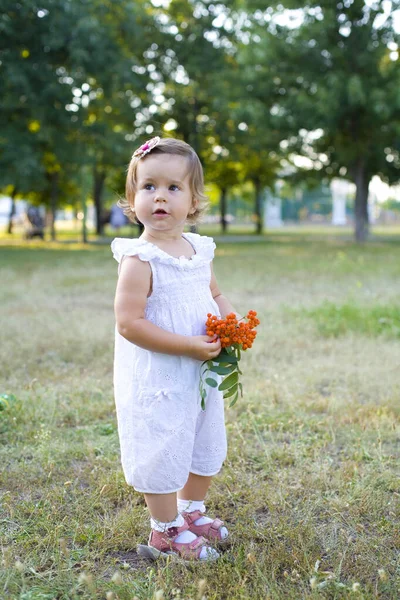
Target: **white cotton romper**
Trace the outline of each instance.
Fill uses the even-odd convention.
[[[207,385],[206,409],[202,411],[199,384],[201,361],[187,357],[157,353],[138,347],[120,335],[115,328],[114,387],[122,465],[127,483],[139,492],[167,494],[183,489],[190,472],[207,477],[219,473],[227,453],[223,393]],[[145,318],[165,330],[187,336],[205,335],[207,312],[220,316],[218,306],[212,297],[210,288],[211,272],[210,264],[214,256],[215,245],[212,238],[192,233],[186,233],[182,236],[191,244],[195,253],[190,259],[185,257],[175,258],[153,244],[142,239],[115,238],[111,245],[114,257],[120,264],[124,256],[137,256],[143,261],[149,262],[152,273],[152,291],[146,302]]]

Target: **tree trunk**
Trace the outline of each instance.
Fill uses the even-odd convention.
[[[12,234],[13,224],[13,218],[16,212],[16,207],[15,198],[17,193],[17,189],[16,186],[13,186],[13,190],[11,196],[11,207],[9,215],[9,219],[7,231],[8,234]]]
[[[355,217],[355,227],[354,231],[355,235],[355,240],[358,242],[366,242],[369,232],[368,201],[368,192],[370,177],[366,170],[363,159],[360,159],[357,164],[354,173],[354,182],[356,186],[356,192],[354,213]]]
[[[95,207],[96,221],[96,235],[103,235],[104,231],[103,211],[102,202],[102,194],[104,187],[105,178],[106,176],[104,171],[99,171],[95,164],[94,168],[93,179],[94,184],[93,193],[93,198]]]
[[[256,229],[255,234],[262,234],[263,229],[262,214],[262,188],[260,180],[256,177],[253,182],[255,189],[255,209],[256,225]]]
[[[220,200],[220,220],[221,228],[223,233],[226,233],[227,227],[226,213],[227,211],[227,189],[228,188],[224,187],[221,189]]]
[[[50,174],[51,187],[50,196],[51,222],[51,240],[54,241],[56,240],[55,221],[56,217],[56,213],[58,201],[58,184],[59,172],[54,172]]]

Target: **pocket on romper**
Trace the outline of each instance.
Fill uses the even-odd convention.
[[[180,389],[176,390],[171,389],[165,390],[151,390],[147,389],[141,391],[138,397],[138,401],[141,411],[141,415],[151,427],[161,433],[174,432],[179,433],[183,433],[187,421],[190,420],[192,412],[194,419],[195,413],[195,406],[194,399],[190,396],[194,394],[189,390]]]

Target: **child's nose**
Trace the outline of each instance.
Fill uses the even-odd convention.
[[[164,194],[162,192],[158,191],[155,196],[154,198],[154,202],[166,202]]]

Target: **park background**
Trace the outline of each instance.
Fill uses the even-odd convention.
[[[399,538],[400,253],[399,200],[400,67],[399,62],[400,1],[356,0],[263,3],[259,0],[216,1],[160,0],[4,2],[0,18],[0,180],[2,223],[0,242],[2,344],[0,350],[1,551],[0,596],[8,600],[99,598],[297,599],[302,598],[396,598],[400,597]],[[185,568],[177,564],[150,565],[137,557],[135,549],[148,535],[148,516],[142,497],[125,484],[120,466],[112,385],[115,267],[108,244],[114,235],[137,236],[136,224],[114,229],[107,223],[107,213],[124,192],[125,171],[133,150],[153,135],[171,135],[191,143],[203,162],[210,203],[209,218],[199,225],[198,232],[217,238],[215,268],[221,288],[240,311],[257,310],[262,321],[254,348],[243,357],[245,395],[227,413],[229,456],[209,495],[208,508],[230,524],[231,543],[218,564]],[[19,215],[28,204],[45,217],[44,239],[34,236],[31,225]],[[340,207],[335,226],[332,189]]]

